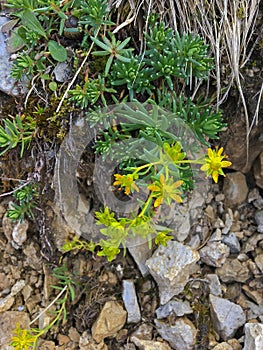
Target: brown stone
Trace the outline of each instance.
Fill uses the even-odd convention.
[[[255,179],[257,186],[263,189],[263,152],[261,152],[257,159],[255,161],[253,167],[253,171]]]
[[[230,207],[238,206],[246,200],[248,193],[248,189],[246,181],[246,178],[243,173],[237,172],[233,173],[229,173],[224,180],[223,190],[225,197],[225,204]]]
[[[58,339],[59,345],[61,345],[69,343],[70,340],[68,336],[62,334],[58,334]]]
[[[45,341],[41,342],[40,340],[39,345],[40,345],[38,349],[41,350],[55,350],[56,348],[56,346],[54,342],[52,341]]]
[[[114,336],[124,325],[126,321],[127,312],[123,308],[118,302],[112,301],[107,301],[101,311],[99,316],[95,322],[92,327],[92,336],[95,340],[98,343],[102,342],[104,338]]]
[[[263,126],[263,121],[261,120],[258,125],[253,127],[249,136],[249,146],[248,159],[247,159],[246,126],[244,120],[239,116],[237,120],[233,120],[229,123],[227,132],[221,137],[226,140],[222,144],[225,149],[225,153],[229,156],[229,160],[233,163],[232,164],[231,168],[245,173],[249,172],[255,160],[263,150],[263,143],[261,139],[261,135]]]

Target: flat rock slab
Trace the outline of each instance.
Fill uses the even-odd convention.
[[[147,265],[151,274],[157,283],[159,289],[160,303],[163,304],[167,303],[172,297],[182,292],[189,279],[190,274],[193,273],[196,268],[196,263],[199,259],[199,253],[189,247],[175,241],[169,241],[166,247],[161,246],[156,250],[151,258],[146,261],[146,265]]]

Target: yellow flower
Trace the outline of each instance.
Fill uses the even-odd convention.
[[[122,175],[118,174],[114,174],[115,180],[116,181],[112,184],[115,186],[118,186],[125,187],[125,194],[128,195],[135,190],[138,192],[139,192],[139,188],[137,186],[134,181],[138,176],[137,177],[132,174]]]
[[[25,329],[21,329],[19,324],[17,324],[16,327],[16,329],[12,332],[16,335],[12,336],[12,341],[10,345],[14,347],[15,350],[30,350],[36,340],[36,336],[32,335],[30,331],[30,330]]]
[[[202,171],[206,172],[207,176],[211,175],[216,184],[218,181],[218,176],[221,175],[225,176],[225,175],[222,168],[228,167],[232,165],[233,164],[229,161],[223,159],[228,157],[226,155],[222,155],[223,151],[223,147],[222,146],[219,150],[217,146],[215,151],[210,148],[208,148],[208,154],[204,160],[204,164],[201,168]]]
[[[154,207],[157,207],[161,205],[164,200],[169,206],[171,204],[171,200],[181,203],[183,199],[178,195],[183,194],[177,188],[181,186],[183,182],[184,181],[178,181],[174,182],[172,178],[168,179],[167,183],[163,174],[161,174],[159,179],[157,182],[156,180],[154,184],[148,186],[148,189],[152,192],[151,197],[156,199],[154,203]]]

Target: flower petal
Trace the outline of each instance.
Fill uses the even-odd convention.
[[[229,161],[222,161],[221,163],[221,167],[228,167],[232,165],[233,164]]]
[[[163,201],[163,199],[161,196],[159,197],[155,200],[154,205],[155,208],[161,205]]]
[[[152,184],[148,186],[148,189],[153,192],[159,192],[160,191],[160,187],[158,185]]]
[[[218,177],[219,175],[217,171],[213,171],[212,173],[212,177],[215,183],[219,182],[218,181]]]

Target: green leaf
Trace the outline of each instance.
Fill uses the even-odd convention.
[[[132,38],[129,37],[125,39],[121,44],[117,46],[116,50],[120,51],[121,50],[125,47],[130,40]]]
[[[96,45],[100,47],[106,51],[110,53],[112,52],[112,48],[101,42],[101,41],[94,37],[91,37],[92,41],[95,42]]]
[[[57,86],[58,87],[56,82],[50,82],[49,85],[49,89],[54,92],[55,91],[57,90]]]
[[[47,39],[46,31],[45,31],[40,22],[37,18],[33,11],[29,9],[28,9],[24,11],[23,10],[23,15],[21,19],[22,20],[22,24],[27,28],[37,33]]]
[[[53,59],[54,59],[59,62],[63,62],[66,61],[67,57],[67,52],[65,48],[61,45],[59,45],[56,41],[52,40],[51,39],[48,43],[48,49]]]
[[[18,32],[18,28],[15,28],[11,33],[10,37],[7,39],[7,43],[6,45],[8,53],[14,53],[22,49],[25,44],[25,43],[21,36],[20,36]]]
[[[113,56],[112,55],[108,58],[105,68],[105,76],[107,76],[109,72],[110,68],[111,65],[113,60]]]

